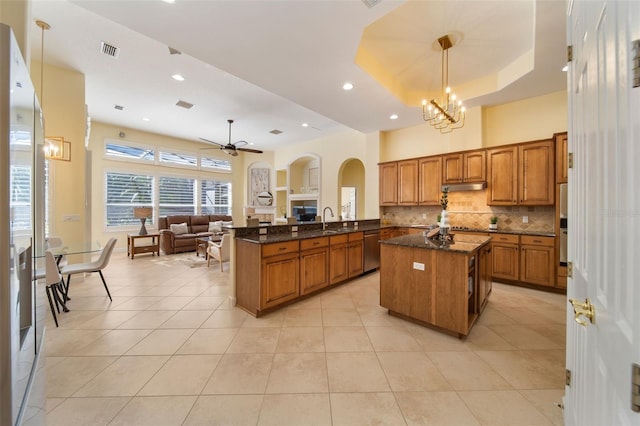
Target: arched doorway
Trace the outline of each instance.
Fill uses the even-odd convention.
[[[354,220],[358,218],[364,218],[365,196],[365,171],[364,164],[358,159],[347,159],[342,164],[339,172],[338,183],[340,214],[344,220]]]

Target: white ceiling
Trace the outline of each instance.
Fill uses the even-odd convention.
[[[450,83],[455,88],[497,72],[522,51],[532,50],[533,70],[498,91],[465,99],[467,106],[491,105],[566,89],[566,75],[560,71],[566,59],[565,24],[565,0],[480,0],[408,1],[384,0],[370,9],[360,0],[229,0],[178,0],[172,5],[159,0],[33,0],[32,57],[40,58],[40,30],[34,23],[39,18],[52,26],[45,34],[45,62],[85,73],[87,103],[91,120],[197,141],[200,137],[227,143],[228,135],[227,119],[235,119],[231,141],[246,140],[253,143],[253,148],[270,150],[282,145],[310,140],[351,129],[365,133],[422,124],[421,109],[390,90],[356,64],[356,54],[361,43],[394,75],[413,92],[435,90],[432,84],[440,85],[440,54],[433,51],[433,42],[445,31],[463,35],[461,43],[450,50]],[[101,40],[121,48],[117,60],[99,53]],[[195,104],[191,111],[174,106],[179,99]],[[349,93],[341,89],[346,80],[356,87]],[[179,83],[170,77],[177,72],[187,79]],[[170,55],[168,45],[180,51],[182,55]],[[273,128],[284,132],[278,136],[269,133]],[[392,113],[400,115],[396,121],[388,119]],[[114,109],[114,105],[124,106],[122,111]],[[420,73],[428,74],[421,83]]]

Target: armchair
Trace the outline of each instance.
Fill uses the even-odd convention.
[[[223,262],[230,260],[230,246],[231,234],[224,234],[220,243],[209,241],[207,249],[207,267],[209,267],[211,257],[212,259],[218,260],[220,264],[220,269],[223,273]]]

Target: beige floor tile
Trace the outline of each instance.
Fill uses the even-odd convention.
[[[48,357],[46,360],[46,393],[48,398],[55,397],[68,397],[96,376],[118,358],[115,357]]]
[[[326,351],[329,352],[364,352],[373,351],[373,346],[372,346],[368,335],[364,327],[324,327],[324,336]]]
[[[320,298],[322,309],[333,308],[331,309],[340,308],[344,308],[355,309],[355,305],[348,291],[343,293],[334,290],[326,293],[320,294]]]
[[[322,316],[321,309],[286,309],[283,327],[317,327],[322,326]]]
[[[565,345],[560,345],[544,335],[537,332],[527,325],[496,325],[489,328],[511,344],[518,348],[523,350],[530,349],[538,350],[543,349],[560,349]]]
[[[563,378],[564,376],[564,371],[566,363],[565,360],[565,349],[558,349],[556,350],[544,350],[526,351],[522,351],[525,355],[551,372],[559,372]]]
[[[171,295],[176,296],[182,296],[174,293],[178,290],[174,287],[162,286],[156,286],[147,289],[144,293],[138,294],[144,296],[167,296]]]
[[[73,396],[77,397],[96,396],[94,397],[111,396],[134,396],[148,381],[168,360],[168,356],[123,356],[110,365],[94,378],[76,392]]]
[[[133,297],[123,303],[113,307],[112,310],[145,310],[156,303],[164,299],[164,297],[156,296],[140,296],[136,297]]]
[[[54,356],[77,355],[79,350],[83,347],[95,341],[108,332],[108,330],[67,330],[62,328],[48,327],[45,336],[46,341],[45,344],[48,356]]]
[[[406,424],[404,419],[393,394],[394,393],[333,393],[330,395],[332,419],[334,426],[371,425],[384,425],[397,426]]]
[[[338,307],[324,308],[323,306],[322,313],[323,326],[361,326],[363,325],[358,312],[355,308],[343,307]]]
[[[485,362],[473,352],[426,352],[428,356],[455,390],[480,390],[511,389],[511,385],[500,375]]]
[[[174,310],[161,311],[153,310],[151,311],[141,311],[136,315],[127,321],[121,324],[116,328],[121,329],[147,329],[149,330],[156,329],[174,315],[178,312]]]
[[[544,336],[555,344],[556,348],[560,348],[564,349],[566,345],[566,323],[560,324],[541,324],[529,325],[530,328],[537,333]]]
[[[384,351],[404,351],[409,352],[420,351],[420,348],[414,337],[403,327],[365,327],[374,348],[377,352]]]
[[[244,311],[237,309],[225,310],[217,309],[201,326],[201,328],[240,328],[245,320],[249,316]]]
[[[547,369],[526,353],[521,351],[479,351],[475,353],[503,377],[516,389],[543,389],[564,388],[564,369],[556,371],[551,371]]]
[[[245,320],[242,325],[242,328],[281,328],[284,321],[285,311],[281,310],[266,315],[258,318],[256,318],[250,315],[247,315]]]
[[[324,353],[280,353],[275,355],[273,362],[269,379],[267,386],[266,393],[317,393],[328,392],[327,365],[326,358]]]
[[[312,426],[332,425],[331,416],[329,394],[291,394],[265,395],[260,413],[258,424],[260,426]]]
[[[365,326],[404,326],[405,321],[393,316],[389,315],[388,310],[380,306],[364,306],[366,307],[359,306],[357,309],[360,315],[361,321]]]
[[[177,296],[198,296],[210,287],[210,284],[201,284],[197,285],[185,285],[177,289],[172,295]]]
[[[222,329],[206,329],[200,328],[194,332],[188,340],[178,349],[177,354],[224,354],[238,332],[238,328]]]
[[[161,325],[159,328],[163,329],[174,328],[188,328],[195,329],[201,326],[204,321],[207,320],[212,313],[212,311],[202,310],[198,310],[188,311],[184,310],[178,312]]]
[[[148,330],[111,330],[106,334],[77,351],[77,355],[96,356],[122,355],[145,338],[152,331]]]
[[[276,352],[280,353],[285,352],[325,352],[323,329],[322,327],[292,327],[288,328],[283,328],[280,333],[276,349]]]
[[[195,298],[191,296],[184,296],[180,297],[176,296],[172,296],[170,297],[165,297],[161,300],[154,304],[148,307],[147,310],[179,310],[183,308]]]
[[[127,403],[131,399],[128,397],[110,397],[106,398],[71,398],[67,399],[47,414],[47,426],[71,426],[104,425],[108,424]]]
[[[375,353],[326,353],[329,382],[329,388],[331,392],[367,392],[390,391],[389,385]]]
[[[508,342],[495,332],[489,327],[478,324],[476,324],[471,331],[465,340],[466,345],[472,350],[514,350],[518,348]]]
[[[553,424],[517,391],[465,391],[457,393],[469,408],[481,424],[485,424],[511,426],[524,425],[528,426],[547,425]]]
[[[216,309],[223,303],[227,300],[227,297],[221,296],[214,297],[214,296],[205,297],[204,295],[199,297],[193,298],[191,302],[190,302],[181,309],[186,310],[199,310],[212,311]]]
[[[92,318],[81,322],[73,322],[73,329],[114,329],[139,313],[139,311],[106,311],[99,313]]]
[[[194,329],[168,329],[164,330],[155,330],[128,351],[126,355],[172,355],[185,343],[194,332]]]
[[[306,310],[317,309],[321,309],[321,305],[320,298],[316,296],[314,296],[289,305],[287,309],[290,310],[296,310],[301,309]]]
[[[222,357],[221,355],[181,355],[171,357],[153,377],[142,389],[138,395],[144,396],[171,395],[199,395]]]
[[[46,401],[46,412],[49,413],[53,411],[56,407],[63,403],[66,399],[67,398],[47,398]]]
[[[451,390],[452,388],[440,372],[426,355],[422,352],[378,352],[377,355],[393,392],[404,391],[422,391]]]
[[[261,394],[265,392],[266,387],[273,360],[273,355],[269,354],[226,354],[220,361],[209,381],[201,394]]]
[[[447,426],[479,426],[480,424],[465,404],[455,392],[396,392],[395,396],[408,425],[413,426],[430,425]]]
[[[227,353],[274,353],[276,348],[280,332],[280,328],[240,328],[227,350]]]
[[[479,318],[476,324],[484,326],[498,325],[515,324],[516,321],[493,307],[494,305],[490,294],[489,302],[487,306]]]
[[[230,286],[222,285],[214,285],[203,291],[199,296],[206,297],[227,297],[231,294],[231,290]]]
[[[175,425],[180,426],[189,413],[197,398],[196,396],[168,396],[166,397],[134,397],[127,405],[112,421],[109,426],[131,425],[140,426],[165,426]]]
[[[200,396],[197,400],[184,423],[185,426],[190,425],[224,426],[235,425],[257,425],[259,414],[263,399],[263,395],[218,395],[216,396]]]
[[[424,352],[443,352],[466,351],[472,350],[465,344],[465,341],[453,336],[416,324],[407,324],[406,328],[413,337]],[[471,332],[473,333],[473,328]]]
[[[520,393],[556,426],[563,426],[564,422],[562,408],[558,405],[563,403],[564,389],[559,389],[555,390],[521,390]]]

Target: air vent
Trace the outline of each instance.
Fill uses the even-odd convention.
[[[191,109],[194,105],[188,102],[181,100],[179,100],[176,104],[176,106],[181,107],[187,109]]]
[[[276,135],[278,135],[282,133],[283,133],[283,132],[277,129],[274,129],[269,132],[270,133]]]
[[[376,5],[382,1],[380,0],[362,0],[365,5],[370,8],[374,7]]]
[[[178,50],[169,46],[168,48],[169,50],[170,55],[181,55],[181,51]]]
[[[114,105],[114,109],[122,111],[124,108],[124,106],[118,105]]]
[[[117,58],[119,54],[120,49],[117,47],[102,41],[101,44],[101,53],[114,58]]]

